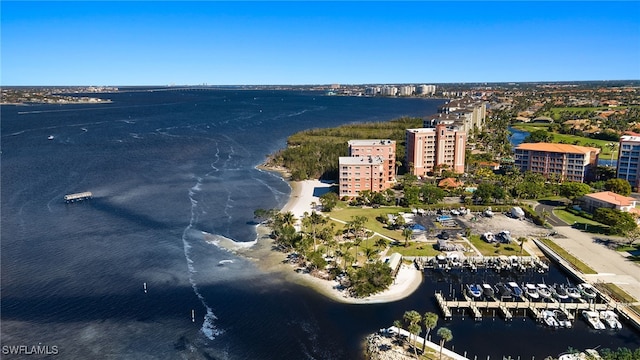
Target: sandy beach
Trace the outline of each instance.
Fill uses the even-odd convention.
[[[393,284],[386,291],[364,298],[355,298],[338,289],[338,282],[325,280],[306,274],[294,271],[294,266],[285,262],[286,254],[272,250],[273,240],[268,237],[269,231],[268,227],[258,226],[258,238],[254,246],[247,248],[236,247],[232,249],[251,259],[261,268],[266,271],[276,271],[282,273],[287,279],[305,286],[312,287],[320,293],[338,302],[355,304],[380,303],[396,301],[408,296],[418,288],[422,281],[422,273],[412,265],[402,264]],[[322,182],[318,180],[308,180],[304,181],[289,182],[292,188],[291,195],[287,204],[283,207],[282,212],[292,211],[297,220],[302,218],[305,212],[318,211],[320,202],[318,197],[330,190],[331,184]],[[220,245],[228,248],[226,244],[220,243]],[[313,204],[319,205],[314,209]]]

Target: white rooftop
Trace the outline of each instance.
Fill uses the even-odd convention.
[[[383,157],[377,156],[364,156],[362,157],[339,157],[339,165],[367,165],[369,164],[374,165],[379,165],[384,163]]]
[[[640,142],[640,136],[638,136],[624,135],[620,137],[621,142],[622,141],[631,142]]]
[[[370,145],[368,146],[383,145],[389,145],[396,142],[388,139],[367,139],[363,140],[352,140],[348,141],[349,146],[356,145],[363,146]]]

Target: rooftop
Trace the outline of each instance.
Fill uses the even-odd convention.
[[[636,199],[617,194],[609,191],[604,191],[606,192],[601,192],[584,195],[587,197],[619,206],[631,206]]]
[[[567,144],[551,143],[522,143],[515,149],[520,150],[525,150],[538,151],[562,153],[587,154],[593,152],[599,153],[601,149],[576,145]]]
[[[388,139],[365,139],[363,140],[349,140],[348,143],[349,147],[354,145],[359,146],[367,146],[386,145],[390,145],[396,142]]]
[[[620,141],[623,142],[640,142],[640,136],[638,136],[624,135],[620,137]]]
[[[380,165],[384,163],[383,157],[377,156],[367,156],[357,157],[354,156],[350,157],[339,157],[339,164],[342,165]]]

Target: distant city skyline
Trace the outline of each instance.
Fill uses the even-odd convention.
[[[104,85],[111,86],[142,85],[265,85],[451,83],[640,80],[640,2],[555,1],[531,2],[269,2],[220,2],[212,1],[178,2],[163,1],[63,2],[1,1],[1,67],[0,84],[4,86]]]

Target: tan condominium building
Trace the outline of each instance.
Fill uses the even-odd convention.
[[[350,140],[348,143],[349,148],[348,153],[350,157],[377,156],[381,157],[384,163],[384,180],[390,188],[395,182],[395,177],[396,147],[396,142],[388,139],[371,139],[369,140]]]
[[[461,127],[439,124],[432,128],[406,129],[406,157],[408,169],[411,173],[417,176],[423,176],[430,175],[441,170],[448,170],[457,173],[463,173],[465,168],[465,151],[467,135]]]
[[[339,182],[340,188],[339,193],[340,197],[354,197],[358,195],[360,191],[367,190],[374,192],[378,192],[391,188],[395,183],[396,142],[388,139],[368,139],[366,140],[350,140],[348,143],[348,157],[339,157]]]
[[[368,190],[374,192],[384,191],[392,186],[387,180],[385,165],[386,163],[385,159],[380,156],[366,155],[368,156],[346,157],[339,157],[339,197],[356,197],[361,191]]]
[[[523,172],[529,171],[541,174],[548,178],[554,174],[561,181],[567,181],[584,182],[594,179],[600,150],[597,148],[566,144],[546,143],[522,143],[515,148],[515,165]]]

